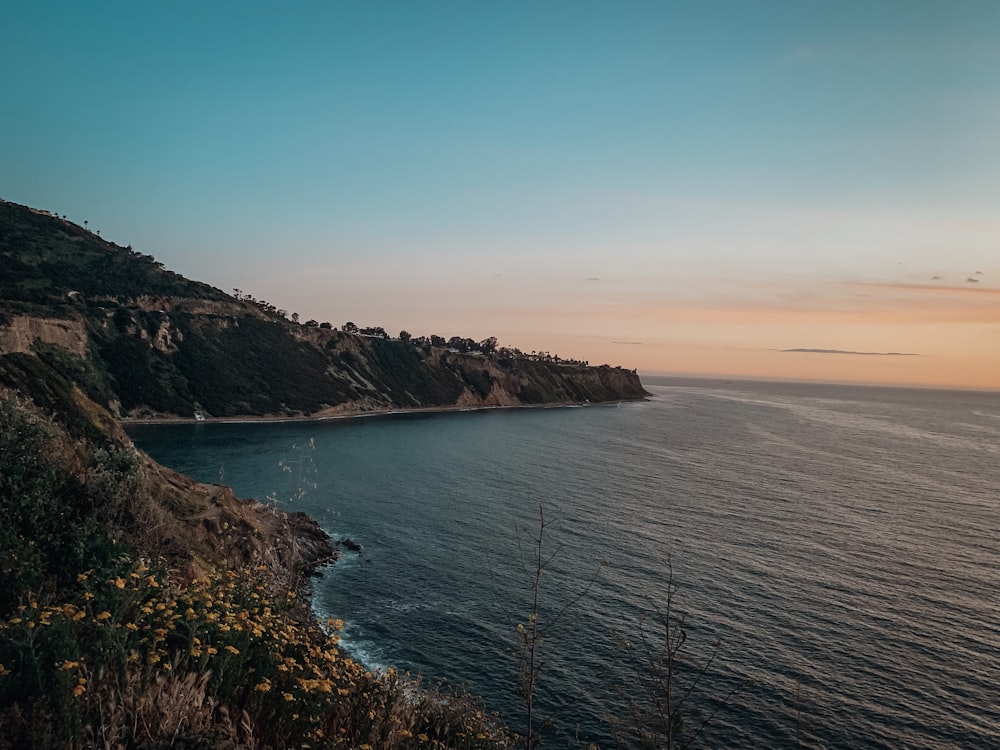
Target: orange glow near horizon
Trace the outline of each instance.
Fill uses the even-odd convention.
[[[380,324],[394,333],[404,327],[416,335],[495,336],[505,345],[653,373],[991,389],[1000,389],[1000,290],[982,283],[958,285],[837,279],[752,280],[615,280],[512,278],[464,280],[413,279],[385,289],[385,278],[372,274],[369,289],[362,284],[341,302],[359,324]],[[322,320],[330,317],[306,308],[307,315]],[[314,305],[328,307],[328,299]]]
[[[568,337],[561,348],[568,352],[588,350],[591,364],[616,364],[641,373],[714,377],[750,378],[958,388],[981,390],[1000,390],[1000,364],[995,359],[927,356],[883,356],[875,354],[820,353],[716,347],[675,342],[631,344],[594,343],[587,347],[578,339]]]
[[[989,389],[1000,389],[1000,289],[840,282],[819,285],[791,300],[762,296],[675,303],[604,304],[588,308],[558,308],[551,314],[523,309],[510,311],[508,341],[525,341],[530,349],[544,349],[586,359],[597,365],[606,362],[646,372],[794,380],[807,380]],[[529,324],[542,318],[558,331],[544,337],[530,330]],[[796,349],[814,349],[823,351],[787,351]]]

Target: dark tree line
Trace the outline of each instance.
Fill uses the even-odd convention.
[[[435,334],[428,336],[414,336],[406,330],[401,330],[396,338],[401,342],[424,348],[432,347],[449,349],[461,353],[488,356],[496,356],[506,359],[519,359],[564,364],[588,366],[589,362],[585,360],[566,359],[545,351],[534,351],[526,353],[515,347],[499,346],[496,336],[491,336],[479,341],[472,338],[454,336],[448,339]],[[236,299],[253,304],[266,313],[289,320],[293,323],[299,324],[299,314],[280,309],[264,300],[259,300],[237,289],[233,289]],[[360,326],[350,320],[339,328],[345,333],[387,340],[393,339],[383,326]],[[320,323],[312,319],[301,325],[326,329],[333,329],[329,322]]]
[[[454,336],[448,339],[436,334],[428,336],[414,336],[406,330],[401,330],[395,339],[422,348],[446,348],[460,353],[475,354],[506,359],[517,359],[573,365],[590,366],[588,361],[562,357],[545,351],[534,351],[526,353],[515,347],[499,346],[498,340],[494,335],[479,341],[469,337]],[[352,322],[347,322],[340,329],[346,333],[388,340],[392,339],[382,326],[360,327]]]

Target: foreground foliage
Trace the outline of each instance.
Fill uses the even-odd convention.
[[[435,747],[490,748],[506,745],[506,738],[471,700],[419,689],[403,675],[373,674],[339,650],[335,621],[326,626],[292,617],[294,592],[276,602],[252,572],[228,573],[182,585],[170,584],[164,572],[122,556],[111,569],[82,571],[71,595],[45,601],[25,591],[25,599],[0,626],[0,747],[144,746],[245,747],[359,747],[388,748]]]
[[[300,603],[298,592],[273,586],[273,567],[260,563],[186,580],[111,536],[128,490],[136,489],[127,465],[106,451],[93,450],[90,464],[71,472],[53,456],[60,451],[59,427],[20,399],[0,397],[0,511],[8,521],[0,529],[0,570],[4,585],[0,602],[0,748],[145,748],[168,747],[213,748],[415,748],[419,747],[500,748],[511,744],[508,735],[470,697],[442,694],[394,672],[372,674],[338,648],[337,621],[321,626]],[[112,500],[102,505],[95,491]]]

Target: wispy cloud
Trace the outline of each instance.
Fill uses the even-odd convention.
[[[1000,297],[1000,288],[985,287],[972,289],[973,288],[950,285],[938,285],[907,283],[861,282],[857,282],[853,286],[876,290],[910,292],[932,292],[936,294],[949,293],[957,295],[987,295]]]
[[[641,341],[612,341],[612,344],[621,345],[641,345],[644,343]]]
[[[902,352],[872,352],[832,349],[812,348],[792,348],[780,350],[783,352],[790,353],[813,353],[826,354],[849,355],[874,356],[920,356],[919,354]]]

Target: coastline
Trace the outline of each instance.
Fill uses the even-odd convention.
[[[648,400],[649,396],[643,396],[638,398],[596,402],[567,401],[538,404],[516,404],[468,406],[452,405],[421,407],[404,407],[362,410],[346,410],[333,413],[318,412],[310,415],[246,415],[226,417],[206,417],[200,420],[193,417],[183,417],[175,415],[156,417],[121,417],[117,420],[124,429],[132,425],[226,424],[308,422],[359,419],[373,417],[460,412],[581,407],[588,406],[607,406]]]

